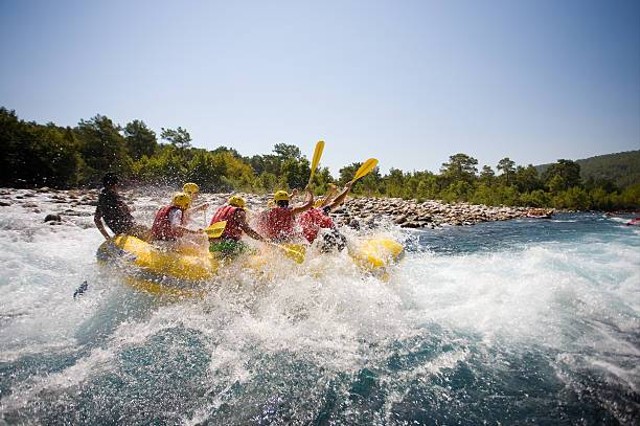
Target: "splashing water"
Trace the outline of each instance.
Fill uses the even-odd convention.
[[[52,226],[33,222],[33,216],[15,207],[7,207],[0,221],[0,370],[0,411],[5,423],[140,424],[478,424],[483,422],[509,424],[637,424],[640,411],[640,233],[616,221],[592,214],[560,215],[557,221],[524,220],[424,231],[390,231],[406,240],[410,252],[385,280],[362,274],[345,255],[318,257],[301,266],[275,263],[266,278],[232,265],[219,274],[204,297],[181,299],[158,297],[130,288],[123,274],[97,266],[94,253],[101,240],[88,215],[77,217],[75,225]],[[86,279],[87,291],[74,298],[73,294]]]

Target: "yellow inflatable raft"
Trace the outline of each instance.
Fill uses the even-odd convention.
[[[372,238],[350,247],[349,252],[354,261],[365,270],[374,271],[386,268],[398,262],[404,255],[404,247],[395,240],[383,238]]]
[[[166,251],[132,236],[120,235],[101,244],[97,252],[98,262],[113,264],[119,267],[125,275],[129,283],[135,287],[155,294],[167,294],[187,295],[204,291],[204,283],[213,279],[223,265],[223,260],[216,255],[206,251],[187,253]],[[404,256],[404,247],[399,243],[389,238],[371,238],[352,244],[349,248],[349,254],[357,265],[367,272],[386,273],[388,267],[398,262]],[[304,263],[305,250],[298,245],[282,246],[275,252],[280,252],[297,263]],[[260,262],[261,254],[256,254],[244,260],[249,267],[259,268],[264,262]],[[294,251],[297,256],[290,256]]]
[[[220,266],[220,260],[207,251],[189,253],[167,251],[132,236],[119,235],[114,238],[101,244],[97,251],[97,258],[99,262],[115,265],[121,269],[127,279],[128,283],[135,287],[152,293],[161,294],[190,295],[195,291],[200,291],[203,283],[214,277]]]

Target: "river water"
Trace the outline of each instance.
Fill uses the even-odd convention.
[[[210,291],[202,297],[182,299],[157,297],[132,288],[118,271],[97,265],[94,253],[103,238],[92,224],[91,211],[87,207],[60,226],[44,224],[41,215],[21,206],[6,206],[0,212],[0,424],[193,424],[258,425],[305,424],[393,425],[562,424],[572,425],[639,424],[640,412],[640,228],[625,226],[625,220],[596,214],[561,214],[550,220],[520,220],[422,231],[386,230],[387,234],[404,241],[409,252],[385,279],[361,274],[344,254],[309,260],[311,268],[275,263],[269,277],[257,280],[251,271],[231,268],[210,284]],[[73,292],[86,280],[88,291],[74,299]],[[42,207],[47,200],[35,198],[33,205]],[[152,207],[137,212],[147,218]]]

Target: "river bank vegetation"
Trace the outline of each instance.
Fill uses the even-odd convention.
[[[161,184],[178,186],[187,181],[197,182],[204,191],[215,192],[234,191],[264,193],[283,188],[303,188],[309,177],[309,161],[297,146],[284,143],[275,143],[272,154],[244,156],[232,148],[223,146],[211,151],[194,147],[189,132],[181,127],[175,129],[163,128],[159,136],[139,119],[121,126],[102,114],[80,122],[74,127],[62,127],[53,123],[43,124],[21,120],[14,111],[1,107],[0,112],[0,186],[22,188],[48,187],[60,189],[97,187],[104,172],[114,171],[133,184]],[[540,167],[518,165],[506,156],[494,168],[488,165],[480,167],[476,159],[464,153],[452,154],[437,173],[426,171],[407,172],[393,168],[385,176],[377,169],[359,181],[353,188],[353,195],[453,202],[468,202],[472,204],[544,207],[580,210],[631,210],[640,208],[640,151],[620,154],[625,162],[606,159],[610,164],[604,169],[598,167],[598,173],[585,177],[578,162],[565,159]],[[314,188],[318,194],[323,193],[330,182],[343,184],[352,178],[360,163],[352,163],[339,170],[339,176],[332,177],[327,167],[319,169],[314,177]],[[625,176],[624,182],[615,177]]]

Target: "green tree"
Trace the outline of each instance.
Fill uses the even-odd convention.
[[[255,174],[259,175],[263,173],[268,173],[276,175],[280,173],[280,169],[281,161],[280,157],[273,155],[254,155],[249,159],[249,163],[253,169]]]
[[[486,186],[487,187],[491,186],[494,183],[495,179],[495,173],[491,167],[487,165],[484,165],[480,173],[479,178],[480,183]]]
[[[308,181],[310,174],[310,165],[307,159],[286,158],[281,165],[281,170],[280,174],[285,177],[287,183],[289,188],[304,188]]]
[[[427,199],[433,199],[438,198],[439,195],[438,180],[437,176],[430,172],[417,172],[413,175],[412,179],[417,182],[415,189],[415,193],[414,197],[424,200]]]
[[[312,188],[317,196],[326,193],[329,183],[333,183],[334,180],[330,173],[329,169],[326,167],[319,167],[314,176],[312,184]]]
[[[388,175],[383,179],[385,192],[387,196],[392,197],[402,197],[411,196],[410,192],[406,192],[406,181],[404,173],[400,169],[391,168]]]
[[[553,175],[547,182],[546,184],[549,190],[553,194],[557,194],[565,190],[569,187],[566,182],[563,176],[559,175]]]
[[[162,184],[174,186],[180,186],[185,182],[188,171],[187,164],[181,154],[180,150],[172,145],[161,145],[155,155],[151,157],[143,156],[135,165],[134,171],[137,178],[145,182],[157,184]]]
[[[382,195],[380,189],[382,186],[382,177],[379,171],[379,167],[376,166],[370,173],[357,181],[353,186],[352,191],[369,197]]]
[[[458,202],[467,201],[472,193],[473,188],[471,184],[464,180],[455,180],[447,187],[441,193],[443,199],[448,202]]]
[[[442,176],[445,180],[448,186],[458,181],[462,181],[468,184],[472,184],[476,180],[477,167],[478,161],[474,158],[462,153],[459,153],[449,157],[449,163],[442,163],[441,172]]]
[[[185,181],[197,182],[202,192],[207,191],[228,190],[224,182],[224,178],[227,171],[227,166],[224,158],[220,157],[225,154],[213,154],[204,150],[198,150],[189,163],[185,173]]]
[[[176,128],[178,129],[161,128],[161,139],[168,141],[172,145],[177,148],[183,150],[187,149],[191,147],[191,136],[188,131],[180,127]]]
[[[46,126],[31,126],[32,141],[30,159],[27,169],[36,172],[31,182],[38,187],[44,185],[64,189],[76,186],[78,182],[78,170],[80,163],[80,158],[74,138],[69,139],[68,134],[51,123]]]
[[[619,208],[632,209],[638,209],[640,206],[640,183],[636,183],[625,188],[620,195],[618,203]]]
[[[45,126],[33,122],[27,123],[19,119],[15,112],[0,107],[0,144],[3,148],[0,158],[0,186],[28,187],[47,186],[64,189],[76,186],[82,162],[78,152],[78,146],[74,136],[70,129],[59,128],[53,122]]]
[[[514,178],[514,182],[518,189],[522,193],[531,192],[543,188],[542,182],[540,180],[537,169],[530,164],[526,167],[518,166],[516,170]]]
[[[610,210],[613,208],[613,204],[612,199],[609,193],[599,186],[595,188],[591,189],[588,193],[590,201],[590,209],[599,210]]]
[[[280,182],[276,175],[268,172],[263,172],[258,176],[254,179],[253,188],[259,191],[264,192],[273,192],[279,188],[285,187],[285,182]]]
[[[26,165],[25,138],[26,126],[18,117],[15,111],[2,107],[0,110],[0,146],[2,146],[2,150],[0,150],[0,186],[18,186],[19,182],[22,177],[22,172]]]
[[[499,161],[498,166],[497,164],[497,169],[502,172],[500,177],[503,183],[508,186],[514,183],[513,181],[516,173],[515,162],[509,158],[505,157]]]
[[[74,130],[76,136],[79,142],[80,152],[86,166],[88,183],[97,183],[105,172],[110,171],[116,172],[125,177],[129,175],[132,169],[132,161],[128,154],[125,139],[120,133],[121,128],[106,116],[98,115],[88,120],[82,120]]]
[[[579,164],[570,160],[560,159],[558,162],[553,164],[544,171],[542,178],[545,184],[550,188],[553,186],[555,190],[564,190],[581,185],[580,168]]]
[[[302,156],[300,149],[294,145],[282,143],[278,143],[274,145],[273,154],[250,157],[249,162],[255,174],[259,176],[265,173],[269,175],[275,175],[284,178],[277,181],[289,188],[302,188],[306,186],[310,175],[310,164],[308,160]],[[268,178],[267,181],[260,183],[260,185],[267,184],[268,186],[270,181]]]
[[[302,154],[300,148],[294,145],[290,145],[283,143],[276,143],[273,150],[278,157],[283,161],[289,159],[302,160]]]
[[[231,185],[232,189],[239,190],[250,190],[255,177],[253,170],[250,165],[245,162],[242,158],[230,151],[225,152],[218,152],[215,156],[215,160],[224,164],[224,178],[228,185]]]
[[[475,204],[494,205],[498,205],[503,204],[500,192],[496,191],[496,187],[486,183],[480,182],[471,196],[469,201]],[[504,188],[504,186],[500,186],[500,188]]]
[[[150,157],[155,153],[158,146],[156,135],[153,131],[149,129],[143,121],[139,120],[134,120],[126,125],[124,129],[125,138],[128,152],[132,159],[139,160],[144,155]]]
[[[573,186],[566,190],[560,192],[553,197],[553,203],[556,208],[579,210],[587,210],[590,206],[590,200],[588,195],[585,190],[577,186]]]
[[[550,195],[542,189],[538,189],[531,192],[521,194],[520,199],[520,204],[525,206],[538,207],[546,207],[551,205]]]

